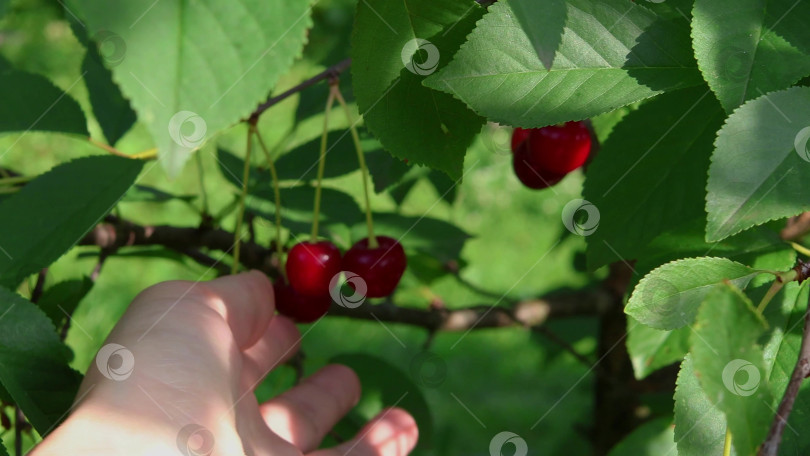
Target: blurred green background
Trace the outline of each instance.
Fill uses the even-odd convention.
[[[326,317],[307,333],[302,342],[306,370],[311,373],[337,354],[362,352],[384,358],[418,383],[422,377],[437,380],[422,387],[435,422],[434,447],[414,453],[424,455],[488,455],[490,438],[502,431],[512,431],[527,440],[530,454],[585,454],[590,451],[586,436],[593,414],[593,383],[588,368],[542,336],[518,328],[437,334],[430,349],[447,369],[443,376],[413,362],[428,337],[424,329]],[[421,177],[399,205],[388,192],[372,196],[374,211],[390,211],[417,217],[425,215],[451,222],[472,235],[461,252],[462,278],[505,299],[538,296],[555,289],[581,287],[599,279],[582,271],[584,238],[568,235],[559,217],[564,204],[581,194],[582,174],[576,171],[553,189],[538,192],[526,189],[513,176],[508,148],[509,130],[486,126],[467,154],[463,182],[457,187],[454,202],[447,201],[429,180]],[[19,69],[45,75],[79,102],[86,112],[94,139],[105,141],[91,111],[80,69],[85,50],[74,37],[59,2],[42,0],[0,1],[0,53]],[[214,273],[190,261],[117,255],[106,261],[98,281],[77,309],[67,341],[75,353],[73,366],[83,372],[130,300],[148,285],[171,279],[201,280],[214,277]],[[147,164],[139,182],[178,195],[201,193],[198,171],[202,172],[208,207],[214,215],[231,203],[237,190],[221,175],[216,156],[217,144],[243,157],[245,128],[238,125],[201,148],[180,177],[171,181],[154,162]],[[277,87],[278,93],[347,56],[354,1],[321,0],[313,11],[315,24],[305,54]],[[0,136],[0,151],[8,150],[0,165],[27,175],[35,175],[76,157],[104,153],[83,139],[39,133]],[[476,293],[448,274],[427,285],[408,271],[393,300],[398,304],[425,308],[432,299],[439,299],[451,308],[480,304],[497,304],[494,298]],[[296,113],[301,97],[295,96],[267,111],[259,125],[266,140],[276,146],[290,129],[281,152],[319,137],[322,119],[318,113],[296,125]],[[195,226],[200,222],[201,197],[190,202],[145,203],[123,202],[117,210],[121,216],[139,223]],[[75,248],[49,269],[48,284],[89,274],[97,263],[97,248]],[[572,343],[578,351],[592,356],[595,346],[595,320],[583,318],[548,323],[548,327]],[[138,124],[115,147],[129,154],[151,148],[151,138]],[[352,195],[362,207],[360,172],[356,171],[325,183]],[[264,398],[290,385],[292,369],[282,368],[260,387],[259,395]],[[258,219],[257,240],[266,243],[274,235],[271,223]],[[325,101],[324,85],[303,94],[307,97],[324,95],[316,103]],[[233,231],[235,216],[224,217],[222,227]],[[4,431],[1,438],[12,448],[13,431]],[[334,128],[343,128],[342,114],[336,111]],[[349,239],[334,239],[345,246]],[[408,248],[408,235],[401,242]]]

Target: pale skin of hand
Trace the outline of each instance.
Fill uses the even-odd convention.
[[[272,286],[266,276],[256,271],[198,283],[174,280],[150,287],[137,296],[104,343],[120,344],[130,351],[135,364],[130,376],[122,380],[109,379],[93,364],[86,374],[70,416],[29,454],[36,456],[73,454],[173,456],[195,454],[270,456],[406,456],[419,438],[414,418],[402,409],[386,409],[369,422],[353,439],[329,449],[317,449],[325,434],[355,405],[360,396],[360,381],[347,366],[328,365],[290,390],[260,405],[252,392],[266,374],[296,353],[301,337],[293,322],[275,314]],[[202,430],[189,439],[180,430],[191,424]]]

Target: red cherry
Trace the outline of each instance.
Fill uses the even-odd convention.
[[[277,280],[273,285],[275,296],[276,309],[281,314],[301,323],[310,323],[320,318],[326,314],[331,304],[331,299],[328,295],[319,297],[310,297],[299,294],[292,287],[281,280]]]
[[[384,236],[376,236],[379,246],[375,248],[369,248],[369,239],[365,238],[357,242],[346,253],[342,262],[343,270],[355,273],[365,281],[368,288],[366,296],[372,298],[389,296],[397,286],[406,268],[407,260],[404,250],[397,240]],[[348,283],[354,288],[353,283]]]
[[[524,143],[513,153],[513,168],[516,175],[525,186],[532,189],[542,189],[554,185],[560,181],[566,175],[562,174],[551,173],[540,168],[532,165],[528,148]]]
[[[333,277],[341,271],[341,255],[337,247],[329,241],[302,242],[295,245],[289,252],[286,265],[287,277],[292,288],[299,294],[310,297],[316,297],[329,296],[329,284]]]
[[[515,153],[524,145],[528,151],[528,161],[533,169],[541,173],[564,175],[582,166],[588,158],[591,148],[591,137],[587,128],[583,122],[570,121],[562,125],[554,125],[536,129],[527,129],[515,128],[512,139],[512,149]]]

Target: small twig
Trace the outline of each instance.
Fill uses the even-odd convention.
[[[23,430],[26,424],[26,420],[24,414],[19,406],[15,405],[15,424],[14,428],[15,432],[15,456],[23,456],[22,447],[22,436]]]
[[[594,368],[594,361],[589,359],[583,355],[576,351],[576,349],[569,343],[553,331],[544,325],[533,327],[533,330],[541,334],[570,354],[583,365],[590,369]],[[596,367],[598,370],[601,366],[597,364]]]
[[[285,363],[294,369],[295,373],[295,377],[294,384],[296,385],[300,383],[304,376],[304,361],[306,357],[302,350],[299,350]]]
[[[810,231],[810,212],[806,212],[787,220],[786,226],[785,226],[780,233],[780,237],[784,240],[789,241],[795,241],[800,239]]]
[[[102,268],[107,258],[117,250],[116,248],[106,248],[102,247],[99,253],[99,257],[97,263],[93,269],[90,275],[90,281],[96,282],[100,274]]]
[[[802,381],[810,374],[810,304],[808,304],[808,309],[805,313],[805,318],[803,334],[799,356],[784,394],[778,408],[767,437],[760,449],[758,453],[759,456],[776,456],[778,451],[785,425],[786,425],[793,406],[798,395]]]
[[[44,268],[39,271],[35,285],[35,286],[31,294],[31,298],[30,301],[35,304],[41,297],[44,290],[44,284],[47,276],[48,268]]]
[[[328,79],[332,79],[336,77],[342,72],[349,68],[351,64],[351,59],[346,59],[334,65],[309,79],[278,95],[270,98],[266,101],[257,107],[248,120],[248,122],[255,124],[259,116],[269,108],[289,97],[321,81]]]

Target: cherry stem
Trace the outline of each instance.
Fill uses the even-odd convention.
[[[316,189],[314,203],[312,228],[311,237],[311,242],[316,242],[318,236],[319,218],[321,198],[322,181],[325,167],[326,153],[328,138],[328,122],[331,109],[335,99],[335,93],[330,90],[324,113],[324,122],[321,140],[318,167]]]
[[[767,306],[773,298],[782,288],[786,284],[782,280],[778,279],[772,283],[765,296],[763,297],[756,310],[758,314],[762,315]]]
[[[373,249],[377,248],[379,245],[374,234],[374,228],[370,204],[369,188],[368,184],[369,176],[368,169],[364,158],[364,154],[356,128],[352,118],[351,113],[339,89],[337,81],[330,81],[330,92],[334,93],[336,98],[343,108],[347,119],[357,154],[361,170],[365,202],[366,219],[368,231],[368,248]]]
[[[244,165],[242,188],[239,203],[239,207],[234,235],[234,245],[233,262],[231,268],[231,274],[236,274],[239,269],[240,246],[242,226],[245,209],[245,202],[248,190],[248,183],[250,175],[250,164],[252,144],[252,133],[255,129],[255,125],[249,125],[245,158]]]
[[[724,445],[723,456],[730,456],[731,452],[732,440],[732,435],[730,429],[727,427],[725,435]]]
[[[283,256],[283,246],[281,238],[282,224],[282,217],[281,213],[282,207],[278,175],[271,155],[262,137],[256,128],[254,132],[258,140],[261,149],[265,156],[268,168],[271,174],[275,204],[275,218],[276,240],[276,251],[279,263],[279,269],[286,282],[286,269],[281,264]]]

